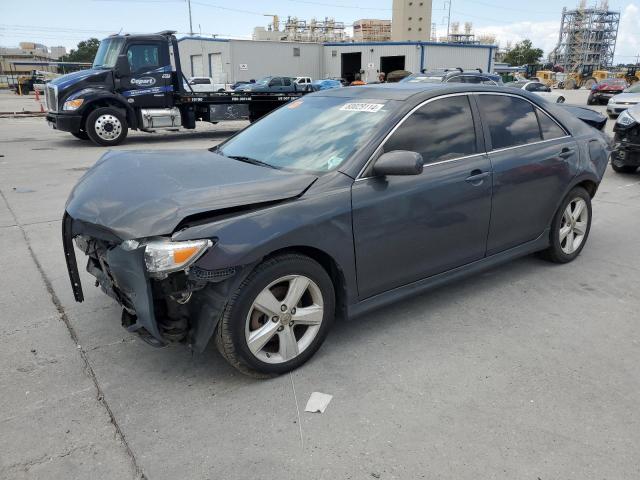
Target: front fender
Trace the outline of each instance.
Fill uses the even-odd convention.
[[[306,195],[297,199],[247,212],[208,223],[187,228],[176,233],[171,238],[176,241],[207,238],[217,239],[215,246],[196,262],[196,266],[210,271],[243,266],[257,263],[267,256],[279,250],[299,247],[312,248],[320,251],[332,258],[344,275],[349,302],[355,301],[356,282],[354,250],[351,217],[351,194],[350,185],[346,185],[338,189],[313,195]]]
[[[83,104],[76,112],[84,117],[88,112],[97,107],[97,105],[102,106],[106,104],[120,108],[126,111],[128,124],[130,128],[138,128],[138,122],[137,117],[133,108],[122,95],[104,89],[96,88],[87,88],[71,94],[66,100],[72,100],[76,98],[84,98]]]

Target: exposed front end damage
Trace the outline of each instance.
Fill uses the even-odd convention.
[[[614,126],[614,149],[611,155],[611,163],[612,167],[616,172],[623,173],[633,173],[640,165],[640,105],[636,105],[622,112],[618,117]]]
[[[79,302],[85,300],[74,250],[74,243],[87,257],[86,271],[96,278],[95,285],[122,306],[122,324],[128,331],[137,333],[149,344],[159,347],[174,343],[185,343],[198,352],[204,350],[214,331],[229,294],[245,273],[246,268],[227,268],[219,270],[205,270],[195,263],[177,271],[161,274],[149,273],[145,258],[145,244],[122,240],[104,228],[73,219],[69,214],[65,213],[63,221],[63,241],[68,270],[75,298]],[[216,248],[212,241],[210,248]]]

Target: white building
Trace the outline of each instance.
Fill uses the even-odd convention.
[[[268,75],[281,76],[309,76],[314,79],[327,78],[344,78],[352,82],[357,73],[364,81],[374,81],[381,71],[387,73],[394,70],[407,70],[412,72],[444,68],[480,69],[492,72],[496,45],[466,45],[430,42],[409,42],[313,43],[269,41],[235,40],[194,37],[186,37],[179,40],[179,48],[182,68],[187,76],[210,76],[218,83],[233,83],[237,81],[246,81]]]
[[[430,39],[431,33],[432,0],[393,0],[391,39],[394,41],[426,41]]]

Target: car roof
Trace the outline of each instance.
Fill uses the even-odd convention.
[[[505,93],[505,87],[476,84],[446,83],[399,83],[372,84],[370,85],[354,86],[332,90],[327,90],[311,94],[315,96],[327,96],[349,98],[359,98],[393,100],[398,100],[402,101],[407,100],[415,96],[418,99],[423,99],[448,93],[481,92],[492,91],[492,92]]]

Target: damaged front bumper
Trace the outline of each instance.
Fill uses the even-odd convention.
[[[236,275],[236,270],[210,271],[193,266],[188,269],[153,278],[148,272],[145,262],[145,249],[143,245],[132,248],[112,233],[101,227],[74,219],[66,211],[62,223],[63,246],[69,276],[76,301],[83,302],[84,296],[74,249],[74,240],[79,248],[88,256],[87,271],[96,278],[96,285],[123,307],[122,324],[129,331],[138,333],[147,343],[158,347],[184,340],[196,350],[203,351],[210,338],[225,305],[229,287],[225,282]]]
[[[612,161],[619,165],[624,165],[640,167],[640,127],[636,127],[636,129],[622,133],[616,133],[614,140],[613,150],[611,156]]]

